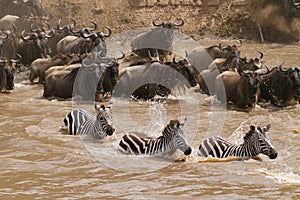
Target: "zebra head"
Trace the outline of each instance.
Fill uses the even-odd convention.
[[[168,137],[172,140],[171,141],[176,149],[180,149],[186,155],[190,155],[192,151],[191,147],[186,143],[185,136],[183,129],[182,129],[187,119],[186,117],[182,122],[181,122],[177,120],[171,120],[167,126],[166,129],[168,131],[164,131],[163,135]]]
[[[267,133],[271,126],[271,124],[268,124],[262,128],[258,126],[250,125],[250,131],[254,132],[257,136],[259,148],[259,153],[261,153],[265,155],[269,156],[270,159],[274,159],[276,158],[278,153],[277,152],[272,145],[269,138]]]
[[[95,104],[95,108],[98,112],[97,116],[97,120],[98,120],[103,130],[107,135],[112,136],[115,131],[115,129],[113,127],[113,122],[112,117],[110,113],[110,109],[112,108],[112,102],[106,107],[103,105],[100,106]]]

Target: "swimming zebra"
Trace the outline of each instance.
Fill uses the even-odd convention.
[[[257,156],[261,153],[267,155],[271,159],[275,159],[277,156],[277,152],[272,146],[268,137],[267,132],[271,125],[269,124],[262,128],[258,126],[250,125],[250,129],[248,133],[244,137],[244,143],[237,145],[230,142],[220,137],[207,138],[203,141],[199,147],[199,151],[198,155],[202,157],[211,157],[224,158],[232,156],[235,157],[239,157],[248,158]]]
[[[182,128],[186,121],[186,117],[181,123],[177,120],[171,120],[163,130],[162,135],[157,138],[141,137],[134,133],[128,133],[124,135],[119,143],[119,145],[122,149],[131,154],[145,154],[152,155],[160,153],[170,152],[172,153],[176,151],[176,149],[180,149],[186,155],[190,155],[192,151],[191,147],[187,145]]]
[[[115,131],[115,130],[112,125],[112,118],[110,112],[111,107],[112,109],[112,103],[111,103],[105,108],[104,104],[100,106],[95,104],[95,108],[98,112],[97,116],[94,115],[91,111],[84,109],[80,109],[72,111],[64,118],[64,126],[60,129],[66,129],[68,134],[73,135],[83,135],[87,134],[91,135],[95,138],[97,139],[101,139],[107,136],[107,135],[111,136]]]

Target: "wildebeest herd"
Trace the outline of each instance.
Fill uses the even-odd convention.
[[[156,95],[163,96],[168,96],[175,87],[195,87],[198,83],[201,93],[216,97],[220,102],[232,104],[238,108],[251,110],[258,103],[270,103],[276,106],[283,107],[296,104],[300,99],[300,67],[291,67],[277,66],[270,69],[262,62],[263,52],[258,52],[259,56],[255,58],[240,57],[239,47],[243,44],[240,39],[240,44],[226,45],[219,44],[204,48],[200,46],[190,52],[186,52],[186,57],[182,58],[172,54],[174,30],[184,26],[184,18],[179,18],[174,22],[159,21],[158,16],[153,21],[154,29],[136,36],[131,42],[131,55],[135,55],[135,60],[128,65],[120,65],[119,60],[125,57],[124,53],[116,58],[107,56],[107,47],[105,39],[111,36],[112,30],[109,26],[104,26],[104,32],[98,30],[97,22],[91,22],[90,27],[76,28],[76,19],[69,18],[69,24],[62,26],[61,18],[54,27],[50,23],[51,16],[36,16],[32,14],[26,19],[27,26],[23,30],[19,30],[14,23],[17,17],[7,16],[0,19],[10,25],[1,28],[0,37],[0,45],[1,58],[0,62],[1,76],[1,90],[12,90],[14,73],[17,66],[23,65],[30,70],[29,80],[33,84],[38,77],[38,83],[44,85],[44,97],[66,99],[78,96],[85,100],[93,100],[102,101],[104,96],[110,95],[140,99],[153,99]]]
[[[56,26],[50,25],[51,15],[42,16],[37,1],[29,1],[36,3],[33,11],[25,18],[8,14],[0,19],[0,91],[13,90],[14,86],[14,74],[21,65],[27,68],[30,73],[28,78],[31,84],[37,83],[43,85],[43,97],[63,99],[78,98],[84,100],[103,101],[112,96],[124,98],[149,100],[157,96],[167,97],[179,88],[190,88],[199,85],[199,91],[210,96],[215,96],[222,104],[232,104],[238,108],[251,110],[258,103],[270,103],[276,106],[283,107],[293,105],[300,101],[300,68],[277,66],[270,69],[262,62],[263,52],[258,52],[259,56],[255,58],[241,57],[239,48],[243,43],[226,45],[218,44],[205,48],[199,47],[186,54],[185,58],[172,54],[174,31],[185,25],[184,18],[179,18],[174,22],[163,21],[160,17],[154,18],[152,22],[154,27],[149,31],[136,36],[131,42],[131,52],[127,55],[120,51],[113,57],[107,55],[106,39],[112,35],[113,29],[107,26],[103,26],[103,32],[98,30],[98,24],[92,21],[89,27],[78,28],[75,18],[65,19],[70,23],[62,26],[62,19],[58,20]],[[180,149],[187,155],[191,155],[191,149],[184,140],[182,128],[186,121],[171,120],[162,132],[162,136],[152,139],[132,134],[124,135],[119,145],[126,151],[137,154],[155,154],[164,150]],[[206,155],[211,154],[208,143],[226,143],[228,151],[219,148],[214,157],[239,156],[244,157],[255,156],[262,152],[274,159],[278,154],[269,143],[265,134],[269,130],[270,124],[263,128],[251,126],[244,139],[244,146],[254,146],[258,148],[251,151],[218,138],[208,140],[199,147],[200,152]],[[92,113],[85,110],[75,110],[68,114],[64,121],[69,134],[85,134],[90,133],[100,139],[108,135],[112,135],[115,130],[112,125],[112,120],[109,112],[111,105],[107,107],[95,107],[99,114],[95,117]],[[129,66],[120,60],[130,60]]]

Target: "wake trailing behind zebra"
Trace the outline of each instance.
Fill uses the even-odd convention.
[[[148,137],[135,133],[128,133],[124,135],[119,143],[119,145],[124,152],[131,154],[139,155],[143,154],[150,155],[154,155],[162,153],[168,153],[172,154],[176,152],[177,149],[181,150],[186,155],[190,155],[192,151],[191,147],[187,143],[185,139],[185,135],[183,129],[182,129],[186,121],[186,117],[183,121],[176,120],[172,120],[166,125],[162,131],[162,135],[156,138],[152,138]]]
[[[200,145],[198,155],[201,157],[211,158],[222,158],[237,157],[237,160],[243,160],[252,158],[260,160],[257,156],[262,153],[263,154],[269,156],[270,159],[275,159],[278,154],[272,145],[270,141],[267,133],[271,126],[270,123],[262,128],[260,126],[250,125],[250,130],[245,134],[243,144],[237,145],[221,137],[215,137],[204,139]],[[215,161],[214,159],[211,161]]]
[[[80,109],[74,110],[67,114],[65,118],[64,119],[64,126],[61,127],[61,130],[66,130],[67,134],[72,135],[90,135],[94,137],[96,139],[101,139],[107,136],[110,136],[114,134],[115,130],[115,128],[113,128],[113,122],[112,117],[110,111],[112,107],[112,102],[105,108],[104,104],[100,106],[95,104],[95,108],[98,112],[96,116],[95,117],[94,113],[89,110],[84,109]]]

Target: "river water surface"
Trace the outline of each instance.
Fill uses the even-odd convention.
[[[94,141],[89,138],[63,135],[58,131],[66,114],[76,107],[85,107],[92,110],[93,104],[75,105],[70,101],[47,100],[42,98],[43,87],[38,85],[30,85],[27,80],[16,83],[16,87],[10,94],[0,94],[0,199],[78,199],[82,198],[109,199],[260,199],[300,199],[300,134],[293,133],[300,128],[300,105],[284,109],[265,109],[258,106],[250,113],[225,110],[205,105],[206,96],[191,92],[187,95],[179,96],[177,100],[169,100],[165,103],[129,102],[124,100],[114,99],[112,113],[117,130],[116,134],[101,141]],[[272,124],[269,132],[271,141],[278,153],[277,159],[271,160],[262,154],[262,162],[253,160],[219,163],[199,163],[192,160],[185,162],[174,162],[177,156],[181,156],[182,152],[177,151],[175,156],[154,159],[150,157],[124,155],[118,151],[117,144],[125,131],[142,131],[153,136],[158,136],[160,128],[170,120],[185,117],[189,118],[184,128],[188,142],[194,150],[194,155],[202,139],[208,136],[221,135],[233,141],[238,142],[247,130],[250,123],[261,125]],[[286,66],[300,66],[300,45],[288,45],[245,43],[240,49],[243,55],[250,57],[256,57],[259,50],[265,53],[264,59],[269,66],[278,65],[284,61]],[[202,41],[200,45],[207,46],[221,41]]]

